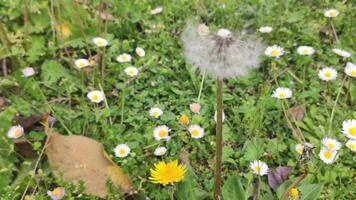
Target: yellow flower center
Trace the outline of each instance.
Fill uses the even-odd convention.
[[[356,149],[356,145],[354,144],[349,144],[349,148],[352,150]]]
[[[96,101],[99,100],[99,96],[97,95],[93,95],[92,98],[92,100]]]
[[[296,188],[292,188],[289,192],[289,196],[293,199],[295,199],[299,196],[299,192]]]
[[[198,111],[199,109],[199,104],[193,104],[191,107],[192,110],[194,111]]]
[[[330,78],[331,76],[331,72],[325,72],[324,76],[325,74],[325,77]]]
[[[154,117],[157,117],[158,116],[158,112],[156,111],[154,111],[153,114]]]
[[[206,33],[206,28],[205,27],[201,27],[200,30],[201,33]]]
[[[124,61],[128,60],[126,59],[128,58],[124,55],[120,58]]]
[[[198,129],[194,129],[193,131],[192,129],[192,135],[194,136],[198,136],[199,134],[199,130]]]
[[[57,188],[53,190],[52,193],[54,195],[61,195],[62,191],[61,188]]]
[[[119,154],[123,154],[122,155],[126,153],[126,150],[124,149],[120,149],[119,152]]]
[[[104,45],[104,42],[100,40],[96,43],[99,45]]]
[[[179,120],[179,122],[183,125],[185,125],[189,123],[189,119],[188,116],[184,115],[182,115]]]
[[[352,76],[356,76],[356,70],[352,70],[354,71],[350,71],[352,72],[350,73]]]
[[[271,55],[274,56],[278,56],[280,52],[278,51],[280,50],[274,49],[271,51]]]
[[[279,94],[280,99],[281,98],[285,98],[286,97],[286,93],[282,92]]]
[[[14,133],[16,137],[20,136],[22,134],[22,130],[18,128],[18,129],[15,130]]]
[[[79,68],[80,66],[81,68],[86,66],[86,63],[84,62],[80,62],[79,64]]]
[[[303,148],[298,148],[297,151],[298,154],[302,154],[303,152]]]
[[[176,160],[168,163],[160,162],[156,164],[154,169],[151,169],[151,177],[148,178],[152,181],[151,182],[165,186],[168,184],[172,185],[177,182],[180,182],[184,177],[186,170],[185,166],[180,165],[179,166],[177,161]]]
[[[332,153],[329,151],[325,151],[324,153],[324,157],[327,159],[331,159],[332,157]]]
[[[328,143],[327,146],[329,149],[333,149],[335,147],[334,144],[330,143]]]
[[[129,69],[129,74],[131,75],[135,74],[135,72],[132,68],[130,71]]]
[[[329,15],[332,17],[336,17],[336,12],[332,10],[332,11],[329,12]]]
[[[309,50],[308,49],[304,49],[303,52],[305,54],[309,53]]]
[[[255,168],[255,172],[256,170],[259,174],[261,170],[261,166],[256,166]]]
[[[163,138],[164,137],[168,136],[167,135],[167,131],[163,130],[160,130],[158,135]]]
[[[353,127],[349,129],[349,133],[353,136],[356,136],[356,127]]]

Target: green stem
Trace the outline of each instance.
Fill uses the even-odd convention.
[[[328,135],[330,135],[332,128],[332,124],[335,112],[336,107],[341,93],[343,87],[346,80],[347,76],[345,76],[340,87],[339,87],[337,95],[335,100],[334,103],[331,113],[330,118],[329,124]]]
[[[126,89],[127,88],[123,87],[121,99],[121,119],[120,124],[123,124],[124,116],[124,109],[125,103]]]
[[[214,199],[216,200],[220,200],[221,198],[221,184],[222,156],[222,150],[223,146],[222,142],[223,138],[223,126],[222,121],[223,101],[223,82],[220,78],[217,81],[217,116],[216,137],[216,151],[215,160],[216,158],[215,164],[214,185]]]
[[[174,186],[169,186],[168,189],[169,194],[170,198],[170,200],[174,200]]]
[[[334,26],[332,21],[331,20],[331,25],[335,39],[336,39],[336,42],[338,42],[338,37]]]
[[[201,97],[203,86],[205,79],[205,75],[206,75],[204,72],[203,74],[200,86],[198,97],[197,102],[199,102]]]

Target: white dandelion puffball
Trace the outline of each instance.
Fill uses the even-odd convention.
[[[150,12],[151,15],[155,15],[161,13],[163,11],[163,7],[159,6],[161,7],[158,7],[154,9],[153,8]]]
[[[141,57],[144,57],[145,56],[145,52],[143,48],[137,47],[135,50],[136,54]]]
[[[98,38],[94,38],[93,41],[96,46],[100,47],[104,47],[108,45],[108,44],[107,40],[103,38],[97,37]]]
[[[164,156],[162,155],[166,154],[167,150],[166,147],[157,147],[154,151],[154,155],[157,156]]]
[[[329,150],[331,149],[327,148],[324,147],[320,150],[319,157],[324,163],[329,164],[333,163],[337,158],[336,159],[337,151]]]
[[[350,62],[349,61],[346,65],[344,70],[345,74],[351,77],[352,77],[356,78],[356,65]]]
[[[300,155],[302,155],[304,151],[304,145],[300,144],[297,144],[295,147],[296,152]]]
[[[269,26],[262,26],[264,27],[260,27],[258,30],[259,32],[264,33],[268,33],[272,32],[273,28]]]
[[[324,68],[320,70],[318,74],[319,78],[325,81],[330,81],[336,79],[337,75],[337,71],[335,69],[331,68]]]
[[[338,16],[339,14],[338,10],[334,9],[330,9],[325,11],[324,12],[324,16],[329,18],[333,18]]]
[[[341,143],[334,139],[330,138],[323,138],[322,141],[321,141],[324,146],[325,147],[333,151],[338,151],[341,147],[342,146]]]
[[[170,140],[169,132],[172,130],[170,129],[165,125],[160,125],[162,126],[157,126],[153,131],[153,135],[156,140],[159,141],[163,139],[168,140],[166,141]]]
[[[128,76],[133,77],[137,76],[138,72],[138,69],[135,67],[127,67],[126,69],[125,67],[125,72]]]
[[[277,89],[273,91],[272,97],[280,99],[284,99],[291,98],[292,96],[292,91],[288,88],[282,87],[278,87]]]
[[[189,20],[182,34],[182,40],[184,48],[184,53],[187,61],[192,64],[195,69],[199,69],[201,73],[206,73],[212,77],[219,79],[224,79],[233,78],[245,75],[253,68],[257,68],[260,62],[259,57],[263,52],[264,46],[260,41],[252,36],[246,36],[245,38],[239,37],[235,37],[233,33],[226,29],[219,29],[217,33],[208,32],[207,34],[201,34],[202,25],[199,25]]]
[[[309,46],[299,46],[297,49],[297,53],[300,55],[306,55],[306,56],[314,54],[315,52],[314,48]]]
[[[342,133],[346,135],[347,137],[351,139],[356,140],[356,120],[354,119],[350,119],[352,120],[347,120],[343,121],[342,128]]]
[[[271,46],[270,46],[266,48],[264,52],[266,56],[272,57],[274,58],[278,58],[284,54],[284,49],[282,47],[275,45]]]
[[[351,56],[351,53],[347,51],[341,49],[335,48],[331,50],[333,51],[333,52],[338,55],[342,57],[347,58]]]
[[[131,60],[131,55],[130,55],[126,53],[122,54],[121,54],[117,57],[117,61],[121,63],[130,62]]]
[[[192,138],[197,139],[202,138],[204,135],[204,129],[198,125],[190,125],[188,129],[189,133],[190,133]]]
[[[104,94],[103,92],[98,90],[93,90],[95,91],[90,91],[87,95],[88,98],[91,102],[98,103],[102,102],[104,99]]]
[[[347,141],[346,145],[351,151],[356,152],[356,140],[351,140],[351,139]]]
[[[31,67],[27,67],[22,70],[23,77],[29,77],[34,75],[35,73],[34,69]]]
[[[13,139],[17,139],[24,135],[24,129],[21,125],[18,125],[14,126],[10,127],[10,128],[7,133],[7,137]]]
[[[252,171],[252,173],[260,176],[266,175],[268,172],[268,168],[267,164],[259,160],[256,160],[250,163],[250,168]]]
[[[80,69],[84,68],[90,65],[89,61],[86,59],[80,58],[82,59],[77,59],[75,62],[76,67]]]
[[[65,195],[65,189],[62,187],[58,187],[56,188],[51,191],[47,191],[47,195],[53,200],[58,200],[62,199]]]
[[[128,156],[131,150],[130,149],[127,144],[120,144],[116,146],[114,150],[115,156],[120,157],[118,158],[123,158]]]
[[[160,108],[156,107],[154,107],[149,110],[149,114],[151,117],[158,118],[163,114],[163,112]]]

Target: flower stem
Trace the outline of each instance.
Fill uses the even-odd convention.
[[[205,79],[205,75],[207,74],[203,73],[202,80],[201,81],[200,88],[198,96],[197,102],[199,102],[201,97],[203,86]]]
[[[171,187],[168,187],[169,197],[170,195],[170,200],[174,200],[174,186],[169,186]]]
[[[223,106],[223,81],[219,78],[217,81],[217,116],[216,137],[216,153],[215,157],[216,157],[215,165],[214,186],[214,199],[216,200],[220,200],[221,192],[221,174],[222,162],[221,164],[222,156],[222,150],[223,146],[222,142],[223,138],[222,114]]]
[[[127,88],[123,87],[121,98],[121,119],[120,124],[123,124],[124,116],[124,109],[125,103],[126,89]]]
[[[340,86],[335,100],[334,103],[331,113],[330,118],[329,124],[328,135],[330,135],[332,129],[332,125],[335,112],[335,109],[337,105],[341,92],[347,77],[345,75],[345,77],[342,82],[341,86]]]
[[[336,42],[338,42],[338,37],[334,26],[332,21],[331,20],[331,25],[333,32]]]

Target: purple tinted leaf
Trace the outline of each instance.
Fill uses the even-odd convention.
[[[276,170],[269,170],[268,175],[268,183],[271,188],[275,191],[276,191],[279,186],[286,180],[291,170],[291,167],[286,167],[280,166],[279,168],[278,166]]]
[[[286,167],[280,166],[276,168],[276,173],[278,173],[282,179],[283,181],[288,178],[288,176],[292,168],[289,166]]]

